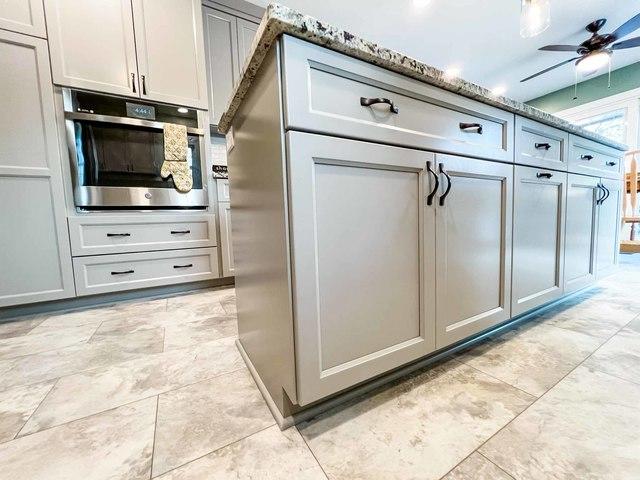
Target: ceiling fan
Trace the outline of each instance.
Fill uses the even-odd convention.
[[[607,19],[597,19],[584,28],[593,35],[579,45],[548,45],[538,49],[544,51],[575,52],[579,55],[547,68],[521,80],[524,82],[571,62],[575,61],[576,67],[584,71],[594,71],[608,63],[611,53],[616,50],[640,47],[640,36],[613,43],[640,28],[640,13],[624,23],[611,33],[605,34],[599,34],[600,29],[605,25]]]

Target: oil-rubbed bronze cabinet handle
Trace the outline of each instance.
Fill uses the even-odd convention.
[[[538,149],[543,149],[548,151],[551,147],[552,146],[548,143],[535,143],[535,148]]]
[[[389,104],[389,110],[391,113],[398,114],[399,110],[390,99],[384,98],[373,98],[361,97],[360,102],[361,106],[365,106],[367,107],[371,106],[375,104]]]
[[[132,235],[129,233],[107,233],[106,236],[109,237],[129,237]]]
[[[131,77],[132,89],[133,93],[137,93],[136,89],[135,74],[136,73],[131,73]]]
[[[440,162],[439,167],[439,171],[444,175],[447,180],[447,186],[444,193],[443,194],[439,199],[439,204],[440,206],[444,206],[446,197],[448,196],[452,186],[451,178],[445,170],[444,168],[444,164]]]
[[[605,163],[607,164],[605,165],[609,166],[613,167],[613,166],[617,165],[617,162],[611,161]]]
[[[184,265],[174,265],[173,268],[176,269],[189,268],[193,267],[193,264],[186,264]]]
[[[545,178],[549,179],[552,178],[552,174],[547,172],[538,172],[536,175],[537,178]]]
[[[476,123],[468,123],[463,122],[459,123],[459,129],[465,132],[481,134],[483,133],[483,128],[482,124]]]
[[[589,154],[584,154],[580,156],[581,161],[582,160],[589,161],[593,160],[594,156]]]
[[[426,164],[426,168],[429,173],[434,176],[434,186],[432,190],[429,194],[427,198],[427,204],[428,206],[432,205],[433,199],[439,187],[439,177],[435,171],[431,168],[431,162],[427,160]]]
[[[187,234],[191,233],[190,230],[173,230],[169,232],[174,235],[179,234]]]
[[[146,77],[145,75],[141,75],[142,85],[142,93],[143,95],[147,95],[146,82]]]
[[[128,270],[124,271],[113,271],[112,270],[111,275],[121,275],[130,274],[134,273],[134,270]]]

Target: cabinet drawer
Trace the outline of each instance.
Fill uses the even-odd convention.
[[[155,250],[166,250],[188,248],[210,247],[216,245],[215,217],[212,213],[204,215],[169,215],[103,216],[99,215],[82,217],[69,217],[69,226],[73,256],[135,252]]]
[[[73,263],[77,294],[80,296],[149,287],[211,279],[219,277],[217,254],[217,247],[174,251],[136,253],[116,255],[106,255],[74,258]]]
[[[378,142],[467,155],[512,162],[514,115],[364,62],[285,35],[283,42],[284,47],[285,119],[287,128],[324,133]],[[391,112],[392,106],[384,102],[365,106],[360,103],[362,99],[385,99],[393,103],[396,113]]]
[[[516,163],[563,171],[567,171],[568,167],[567,163],[568,153],[569,134],[561,130],[521,117],[516,116],[516,131],[515,143],[516,157]]]
[[[578,173],[596,176],[601,176],[616,179],[620,177],[622,161],[621,157],[623,153],[617,150],[587,139],[578,136],[570,135],[569,160],[569,171],[573,173]]]

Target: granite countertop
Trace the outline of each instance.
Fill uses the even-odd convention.
[[[288,34],[385,68],[475,100],[599,142],[622,151],[627,150],[627,146],[586,130],[565,120],[533,107],[506,97],[494,95],[487,89],[461,79],[447,79],[442,71],[401,53],[385,48],[314,18],[278,4],[270,4],[267,8],[257,32],[250,54],[225,112],[220,119],[218,130],[222,133],[227,133],[235,114],[271,46],[281,34]]]

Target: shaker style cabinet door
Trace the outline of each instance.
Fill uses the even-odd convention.
[[[564,251],[567,173],[529,167],[516,166],[514,186],[513,245],[512,315],[516,316],[562,296],[564,288]]]
[[[19,33],[46,38],[45,16],[41,0],[3,0],[0,4],[0,29],[4,29]]]
[[[237,19],[238,41],[238,61],[239,71],[242,70],[248,57],[251,52],[251,47],[259,25],[253,22],[240,18]]]
[[[433,299],[434,265],[434,209],[425,207],[425,194],[430,188],[426,166],[434,157],[432,153],[290,131],[287,135],[287,167],[289,171],[291,243],[296,345],[297,397],[300,405],[305,405],[424,356],[434,349]]]
[[[238,63],[239,59],[238,50],[237,19],[231,15],[203,6],[205,44],[209,102],[209,113],[210,123],[214,125],[218,124],[221,116],[224,111],[232,93],[235,83],[238,79],[239,68]]]
[[[597,198],[602,195],[602,190],[598,187],[600,178],[574,174],[568,174],[567,199],[564,272],[565,279],[564,286],[564,293],[567,294],[587,286],[594,282],[596,278],[596,238],[598,217]]]
[[[136,61],[136,49],[131,4],[131,0],[102,0],[98,2],[83,0],[44,0],[46,12],[53,79],[54,83],[59,85],[135,97],[139,96],[138,68]]]
[[[66,222],[60,160],[57,139],[54,105],[46,40],[8,32],[0,32],[0,71],[12,73],[0,75],[0,103],[7,114],[0,116],[0,246],[0,307],[65,298],[74,296],[74,290],[68,232]]]
[[[132,0],[134,16],[135,34],[140,82],[140,90],[142,98],[168,103],[206,109],[208,105],[206,87],[201,5],[200,0]]]
[[[434,200],[436,211],[436,347],[441,348],[510,319],[511,240],[513,166],[454,156],[437,154],[436,159],[440,181],[439,195]]]
[[[601,184],[604,191],[600,198],[599,204],[598,221],[597,248],[597,264],[596,268],[597,276],[600,278],[613,272],[618,264],[620,223],[621,193],[621,181],[602,178]]]

